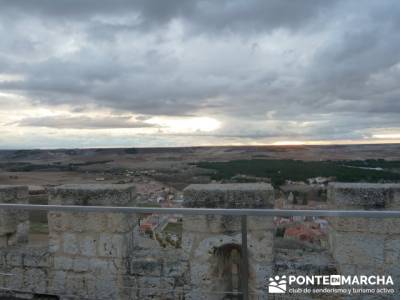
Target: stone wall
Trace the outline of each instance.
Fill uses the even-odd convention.
[[[156,240],[145,237],[139,233],[138,217],[134,214],[110,213],[78,213],[53,211],[48,213],[49,236],[48,245],[34,246],[29,244],[3,245],[0,249],[0,280],[1,294],[9,294],[29,299],[38,295],[54,295],[63,300],[80,299],[114,299],[118,300],[139,299],[183,299],[187,282],[188,261],[183,257],[181,249],[165,249]],[[125,206],[134,206],[134,187],[130,185],[64,185],[49,190],[49,204],[68,205]],[[27,189],[22,187],[7,187],[3,187],[0,199],[4,202],[21,202],[27,194]],[[9,209],[0,215],[0,223],[8,226],[0,227],[4,232],[15,233],[19,224],[9,218]]]
[[[340,274],[347,275],[391,275],[395,283],[400,283],[400,268],[397,266],[400,261],[400,218],[394,218],[377,219],[373,218],[354,218],[336,217],[329,220],[330,227],[329,230],[330,248],[339,270]],[[346,210],[374,209],[389,210],[400,210],[400,184],[371,184],[349,183],[331,183],[328,187],[328,200],[332,208]]]
[[[27,297],[37,294],[56,295],[63,299],[223,299],[227,290],[233,293],[241,289],[240,283],[242,243],[240,217],[208,215],[184,216],[183,221],[183,232],[182,249],[165,248],[154,239],[147,238],[139,233],[138,216],[133,214],[52,212],[48,213],[49,231],[49,244],[35,248],[26,243],[28,223],[27,214],[20,211],[4,211],[0,213],[1,236],[7,238],[0,248],[0,272],[11,276],[0,275],[0,286]],[[395,283],[400,283],[400,272],[398,266],[400,259],[400,220],[396,218],[383,219],[347,218],[329,218],[330,248],[337,265],[339,274],[373,274],[392,275]],[[270,184],[219,184],[191,185],[184,190],[185,207],[202,208],[272,208],[274,204],[274,192]],[[273,218],[248,217],[249,286],[251,299],[264,299],[266,295],[266,284],[274,269]],[[328,186],[328,200],[333,209],[400,209],[400,184],[355,184],[333,183]],[[66,185],[54,188],[49,192],[49,204],[72,205],[134,206],[134,187],[130,185]],[[13,202],[26,203],[27,187],[0,186],[0,202]]]
[[[49,288],[52,284],[52,278],[54,274],[53,269],[53,264],[54,262],[52,254],[48,252],[48,247],[33,247],[27,245],[23,246],[15,246],[0,248],[0,285],[4,293],[8,289],[12,291],[11,295],[27,299],[36,294],[48,294]]]
[[[0,239],[1,243],[0,248],[0,284],[2,288],[18,291],[17,295],[22,296],[45,292],[47,288],[49,271],[52,264],[52,257],[48,251],[48,247],[31,247],[27,244],[29,235],[29,212],[21,210],[0,210]],[[0,203],[12,203],[27,204],[29,200],[28,186],[0,186]]]
[[[169,247],[163,247],[156,239],[151,238],[140,232],[138,224],[133,230],[133,241],[132,256],[130,256],[128,274],[135,279],[132,292],[133,299],[161,299],[165,300],[180,299],[187,299],[185,296],[188,285],[188,278],[189,262],[183,253],[181,248]]]
[[[49,294],[73,295],[82,298],[91,297],[97,299],[123,299],[128,298],[131,288],[134,284],[133,279],[127,275],[128,262],[132,253],[133,237],[132,232],[136,220],[134,215],[115,213],[89,213],[49,212],[48,216],[49,232],[49,249],[55,258],[52,273],[50,277],[53,285],[49,287]],[[69,205],[112,206],[134,206],[134,187],[130,185],[108,185],[65,185],[50,190],[49,197],[49,204]]]
[[[165,300],[180,299],[188,299],[186,295],[188,287],[188,279],[189,262],[182,255],[181,249],[165,249],[156,244],[151,248],[135,248],[135,255],[130,259],[128,274],[135,279],[132,291],[131,298],[123,298],[126,299],[161,299]]]
[[[23,211],[11,210],[0,210],[0,247],[3,247],[15,245],[27,242],[28,238],[29,228],[29,216],[28,212]],[[27,186],[16,186],[0,185],[0,203],[12,203],[27,204],[29,199],[28,190]]]
[[[189,299],[222,299],[227,295],[222,293],[230,290],[233,292],[240,291],[240,270],[231,270],[232,264],[235,269],[241,267],[239,262],[241,249],[241,230],[240,217],[210,215],[206,216],[197,215],[195,216],[185,216],[183,223],[183,248],[184,254],[190,262],[190,283],[188,295]],[[274,204],[274,192],[272,186],[268,184],[260,183],[256,184],[197,184],[188,186],[184,191],[184,206],[188,207],[205,208],[272,208]],[[262,218],[250,217],[248,221],[249,285],[250,292],[256,298],[255,294],[265,294],[265,287],[268,277],[272,274],[273,264],[273,218]],[[236,256],[239,251],[239,258]]]

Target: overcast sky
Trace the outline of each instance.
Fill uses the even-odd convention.
[[[179,0],[158,1],[108,0],[36,0],[0,0],[0,148],[31,148],[125,146],[174,146],[239,144],[400,142],[400,0],[373,1],[275,0],[207,0],[201,1]]]

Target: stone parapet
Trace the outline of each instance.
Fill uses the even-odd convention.
[[[265,183],[245,183],[241,184],[193,184],[184,189],[184,207],[209,208],[273,208],[274,204],[274,191],[272,185]]]
[[[29,227],[29,213],[25,211],[9,210],[0,210],[0,247],[4,247],[18,244],[19,243],[25,243],[28,241]],[[27,204],[29,200],[28,187],[24,186],[0,185],[0,203],[10,203]]]
[[[344,275],[391,275],[398,290],[400,281],[400,269],[392,267],[400,261],[400,218],[383,218],[385,219],[364,218],[333,217],[329,219],[329,241],[330,249],[335,260],[339,271]],[[380,210],[398,210],[400,207],[400,184],[376,184],[354,183],[331,183],[328,188],[328,200],[332,208],[347,210],[351,209]]]
[[[186,296],[190,299],[222,299],[229,296],[229,292],[233,293],[240,291],[241,274],[243,274],[240,258],[242,249],[241,226],[240,217],[231,216],[203,215],[195,215],[193,216],[185,216],[183,220],[183,233],[182,248],[184,255],[190,261],[190,292]],[[194,184],[187,187],[184,191],[184,206],[196,208],[274,208],[274,191],[271,184],[255,183],[253,184]],[[247,217],[248,228],[247,235],[248,240],[249,288],[252,294],[265,293],[265,282],[272,273],[273,267],[273,218]]]
[[[339,209],[400,209],[400,184],[386,184],[364,183],[339,183],[335,182],[328,185],[328,201],[334,208]]]
[[[35,249],[25,245],[7,246],[0,249],[0,271],[13,275],[8,277],[0,277],[0,286],[21,293],[26,297],[39,294],[59,296],[61,300],[70,299],[114,299],[119,300],[138,299],[221,299],[232,296],[241,289],[241,259],[242,243],[240,217],[224,216],[183,216],[182,249],[165,247],[155,236],[149,237],[141,233],[137,214],[50,211],[48,215],[49,235],[49,246]],[[191,185],[185,191],[185,207],[272,208],[274,204],[274,193],[270,184],[233,184],[221,185]],[[266,283],[273,270],[273,218],[247,217],[248,235],[249,286],[251,295],[265,294]],[[135,206],[134,196],[135,190],[132,185],[65,185],[49,189],[49,204],[68,205],[125,206]],[[3,192],[5,201],[16,202],[24,201],[27,188],[6,187]],[[8,220],[9,228],[16,229],[10,225],[12,220]],[[233,294],[220,293],[229,291]]]
[[[64,185],[58,186],[49,190],[49,204],[68,205],[97,206],[133,206],[134,204],[135,189],[134,185],[128,184],[68,184]]]
[[[55,285],[54,292],[65,294],[71,294],[76,297],[93,297],[97,299],[128,299],[124,285],[134,286],[134,279],[127,283],[127,276],[129,272],[129,259],[132,255],[133,236],[132,231],[137,219],[134,214],[113,213],[69,212],[55,212],[48,212],[49,236],[49,250],[54,256],[54,265],[50,276],[53,276],[52,281]],[[134,185],[90,184],[88,185],[65,185],[54,188],[49,191],[49,204],[95,206],[133,206],[135,190]],[[56,287],[61,288],[57,292]]]
[[[24,293],[47,293],[50,282],[48,275],[53,265],[53,257],[48,251],[47,247],[32,247],[26,246],[22,247],[19,245],[0,249],[0,273],[2,274],[0,277],[0,286],[5,290],[9,289]]]

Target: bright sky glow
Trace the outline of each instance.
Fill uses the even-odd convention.
[[[206,132],[210,132],[214,131],[220,127],[220,122],[214,118],[206,117],[188,117],[184,118],[164,117],[155,117],[150,119],[146,122],[150,124],[159,125],[161,130],[165,132],[172,133],[185,133]]]

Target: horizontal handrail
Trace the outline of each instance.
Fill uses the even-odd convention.
[[[302,216],[327,217],[355,217],[378,218],[395,218],[400,217],[400,210],[310,210],[276,209],[224,208],[169,208],[147,207],[127,207],[105,206],[88,206],[66,205],[47,205],[25,204],[21,204],[1,203],[0,209],[11,210],[47,211],[83,212],[121,213],[146,213],[169,214],[194,215],[217,215],[240,216],[279,217]]]

